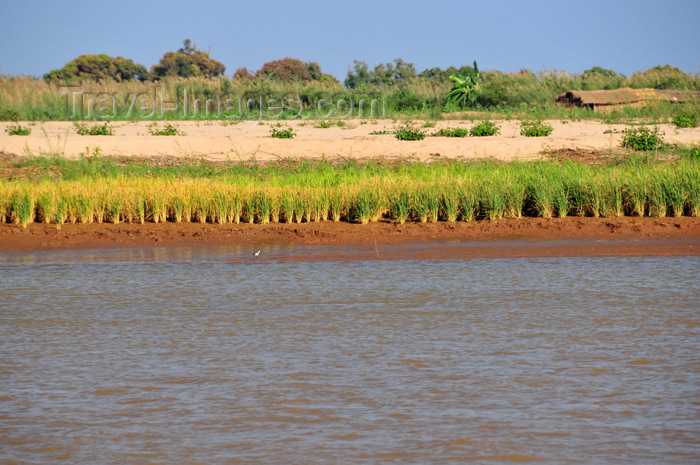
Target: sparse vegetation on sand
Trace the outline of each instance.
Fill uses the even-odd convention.
[[[521,124],[521,129],[520,134],[527,137],[545,137],[550,135],[553,131],[553,127],[550,125],[541,121],[523,121]]]
[[[18,135],[22,136],[29,135],[31,132],[31,128],[22,126],[19,124],[15,124],[13,125],[9,125],[9,126],[5,128],[5,132],[9,135]]]
[[[171,123],[167,123],[164,128],[158,128],[157,124],[155,124],[149,128],[149,132],[151,135],[168,136],[186,136],[187,134],[183,131],[180,130]]]
[[[78,123],[74,123],[76,133],[79,135],[114,135],[114,129],[110,127],[108,123],[98,124],[89,125],[85,123]]]
[[[125,161],[96,157],[73,160],[61,158],[19,158],[4,171],[15,174],[0,181],[0,221],[27,225],[35,221],[54,224],[104,222],[176,222],[247,223],[337,221],[364,223],[383,219],[398,222],[471,221],[477,219],[583,216],[602,217],[631,216],[700,216],[700,159],[686,155],[671,162],[639,157],[614,161],[601,166],[551,161],[510,163],[449,161],[426,164],[411,162],[342,162],[284,160],[274,164],[189,162],[178,164],[160,164],[153,161]]]

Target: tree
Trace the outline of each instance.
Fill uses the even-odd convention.
[[[234,73],[232,79],[235,80],[249,80],[254,78],[254,75],[246,68],[248,67],[239,67]]]
[[[474,105],[479,95],[481,88],[480,75],[476,61],[473,61],[473,69],[467,69],[464,73],[449,75],[454,84],[452,90],[448,95],[448,99],[453,100],[461,106]]]
[[[226,68],[222,63],[209,57],[209,53],[196,49],[196,45],[191,43],[190,39],[184,39],[182,48],[175,52],[166,52],[160,60],[158,65],[154,65],[151,70],[151,77],[155,79],[168,76],[177,76],[185,78],[194,77],[200,77],[213,78],[222,75]]]
[[[321,80],[323,76],[320,65],[314,62],[304,62],[299,59],[286,57],[286,58],[265,63],[256,73],[256,76],[265,76],[274,79],[286,82],[304,82]]]
[[[396,58],[393,63],[377,64],[371,72],[366,62],[357,60],[354,61],[354,69],[349,71],[345,81],[346,86],[350,88],[357,88],[366,85],[394,86],[399,85],[405,85],[410,80],[416,77],[416,72],[414,64],[405,62],[402,58]]]
[[[86,79],[99,80],[112,79],[118,81],[137,79],[143,81],[148,78],[148,72],[144,66],[134,63],[132,60],[121,57],[114,58],[105,54],[97,55],[81,55],[65,65],[63,68],[51,71],[43,76],[46,81],[66,81]]]

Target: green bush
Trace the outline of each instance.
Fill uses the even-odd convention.
[[[686,113],[682,113],[684,114],[680,114],[673,118],[673,122],[677,127],[682,128],[692,128],[698,126],[698,119],[697,115]]]
[[[395,137],[399,140],[412,141],[425,139],[426,134],[422,130],[406,125],[396,130]]]
[[[521,123],[521,129],[520,134],[527,137],[540,137],[549,136],[553,131],[553,127],[549,124],[538,121],[525,121]]]
[[[391,94],[388,99],[388,103],[393,110],[397,112],[408,112],[420,110],[423,106],[423,102],[420,97],[409,89],[405,88],[401,88]]]
[[[173,136],[185,136],[186,134],[185,132],[181,131],[170,123],[168,123],[163,129],[159,129],[155,126],[149,129],[150,135]]]
[[[293,138],[297,135],[293,132],[293,129],[288,127],[289,128],[281,129],[276,128],[272,127],[270,132],[272,138],[289,139]]]
[[[475,137],[490,136],[496,135],[500,133],[500,128],[494,123],[489,121],[485,121],[473,127],[469,132],[470,135]]]
[[[624,147],[642,151],[656,150],[663,144],[663,140],[658,128],[657,126],[652,130],[643,126],[642,127],[625,130],[621,145]]]
[[[20,126],[22,125],[16,124],[15,125],[11,125],[5,128],[5,130],[8,134],[9,135],[29,135],[31,132],[31,128]]]
[[[438,130],[434,135],[440,137],[464,137],[469,135],[469,131],[467,129],[459,128],[448,128],[450,127]]]
[[[0,107],[0,121],[17,121],[21,118],[19,112],[14,109],[9,108],[5,107]]]
[[[77,134],[82,135],[114,135],[114,130],[105,123],[101,125],[97,124],[90,127],[86,124],[74,123]]]

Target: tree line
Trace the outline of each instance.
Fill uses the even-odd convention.
[[[60,69],[50,71],[43,76],[46,81],[105,80],[123,81],[134,80],[146,81],[170,77],[191,78],[195,77],[210,79],[224,77],[225,65],[209,56],[208,52],[198,49],[189,39],[185,39],[180,50],[167,52],[149,71],[144,66],[124,57],[114,57],[104,54],[79,56]],[[471,76],[477,65],[445,68],[434,67],[418,72],[413,64],[398,58],[392,62],[376,64],[372,69],[365,61],[355,60],[344,81],[345,88],[362,89],[372,87],[401,87],[416,79],[429,79],[444,83],[460,76]],[[643,72],[636,73],[630,78],[614,71],[596,66],[583,72],[579,77],[584,90],[618,88],[622,86],[664,88],[694,89],[698,87],[698,77],[689,75],[675,67],[665,65],[651,68]],[[257,72],[251,72],[245,67],[238,68],[232,75],[232,80],[252,80],[262,77],[287,82],[302,82],[322,81],[338,83],[336,78],[323,72],[317,62],[304,62],[298,59],[289,57],[265,63]],[[492,71],[483,74],[484,80],[493,80],[507,73]],[[515,74],[533,74],[527,70],[522,70]]]

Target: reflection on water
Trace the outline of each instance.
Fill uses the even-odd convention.
[[[264,249],[259,261],[242,248],[167,248],[0,254],[0,455],[2,463],[47,464],[424,463],[506,463],[530,460],[540,463],[700,463],[700,338],[700,258],[561,258],[363,261],[322,259],[334,253],[331,247],[281,247]]]

